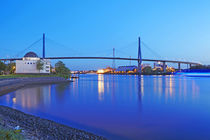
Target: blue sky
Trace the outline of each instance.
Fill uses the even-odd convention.
[[[112,49],[116,47],[116,56],[123,57],[137,57],[137,39],[140,35],[142,40],[153,52],[149,51],[143,44],[142,47],[143,58],[157,58],[177,60],[195,61],[210,65],[210,7],[210,0],[118,0],[64,0],[60,1],[48,0],[38,0],[34,1],[22,0],[17,1],[1,1],[0,8],[0,57],[15,57],[18,53],[21,58],[27,51],[34,51],[41,56],[41,41],[30,49],[23,52],[22,51],[35,41],[42,37],[43,31],[47,36],[46,45],[46,56],[112,56]],[[95,69],[102,68],[106,66],[112,65],[112,61],[96,60],[65,60],[66,65],[71,69]],[[116,65],[129,65],[128,61],[116,61]]]

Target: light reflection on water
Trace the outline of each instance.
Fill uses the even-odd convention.
[[[104,75],[103,74],[99,74],[98,77],[98,92],[99,96],[98,94],[99,97],[98,98],[99,100],[103,100],[104,96]],[[107,84],[108,84],[108,83],[107,82]]]
[[[78,128],[87,130],[107,137],[113,139],[197,139],[206,139],[210,138],[210,111],[209,109],[210,105],[209,101],[210,99],[210,79],[206,78],[196,78],[172,76],[142,76],[110,75],[93,75],[82,75],[72,83],[35,86],[20,89],[11,93],[0,97],[0,103],[23,111],[32,114],[57,121],[58,122]]]

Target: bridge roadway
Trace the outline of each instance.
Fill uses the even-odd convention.
[[[130,58],[114,57],[45,57],[45,59],[109,59],[114,60],[112,59],[119,60],[129,60],[138,61],[138,59],[136,58]],[[197,65],[202,65],[199,63],[193,62],[183,61],[169,60],[153,59],[142,59],[142,61],[158,62],[163,62],[164,64],[167,63],[178,63],[179,65],[182,64]],[[22,58],[7,58],[3,59],[0,59],[2,61],[9,61],[22,60]]]

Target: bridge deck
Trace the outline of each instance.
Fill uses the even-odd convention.
[[[109,59],[114,60],[112,59],[119,60],[127,60],[138,61],[138,59],[136,58],[129,58],[113,57],[47,57],[44,59]],[[152,59],[142,59],[142,61],[146,61],[157,62],[162,62],[175,63],[190,64],[197,65],[201,65],[200,63],[192,62],[182,61],[168,60]],[[18,60],[22,60],[22,58],[7,58],[5,59],[0,59],[2,61],[11,61]]]
[[[119,60],[127,60],[138,61],[138,59],[136,58],[130,58],[114,57],[47,57],[44,59],[110,59],[114,60],[112,59]],[[142,61],[146,61],[157,62],[161,62],[176,63],[189,64],[198,65],[202,65],[199,63],[193,62],[181,61],[169,60],[153,59],[142,59]],[[0,59],[2,61],[11,61],[18,60],[22,60],[22,58],[6,58],[4,59]]]

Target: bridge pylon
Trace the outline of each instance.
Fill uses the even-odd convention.
[[[43,33],[43,60],[45,57],[45,33]]]
[[[142,66],[141,68],[142,60],[141,47],[141,40],[139,36],[138,39],[138,72],[140,76],[142,72]]]

